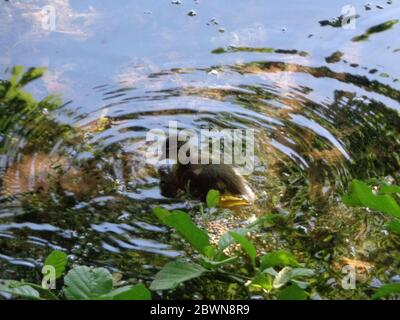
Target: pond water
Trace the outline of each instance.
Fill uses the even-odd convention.
[[[356,41],[372,27],[400,18],[400,1],[372,1],[368,11],[363,0],[351,2],[356,14],[354,29],[338,27],[332,19],[340,16],[348,1],[183,0],[177,5],[168,0],[102,1],[87,0],[23,1],[0,1],[0,79],[8,79],[10,68],[17,65],[49,68],[44,76],[25,87],[38,100],[50,95],[60,95],[64,105],[48,114],[59,123],[73,126],[75,133],[73,141],[51,134],[46,122],[38,124],[35,137],[30,131],[16,130],[0,134],[0,175],[2,182],[0,206],[0,278],[39,281],[38,273],[44,258],[53,249],[65,250],[72,263],[106,267],[132,281],[148,282],[166,262],[177,257],[191,258],[190,251],[166,228],[159,225],[151,210],[156,204],[196,212],[197,201],[164,198],[160,193],[156,169],[137,166],[143,160],[140,153],[146,133],[153,128],[167,128],[170,121],[177,121],[181,128],[200,129],[242,128],[256,130],[256,168],[247,179],[259,197],[254,206],[233,211],[221,210],[206,219],[195,215],[201,224],[217,237],[220,229],[244,225],[255,216],[277,211],[289,218],[286,226],[264,229],[254,235],[264,251],[287,248],[308,266],[318,271],[312,297],[333,298],[366,298],[376,284],[389,282],[399,278],[400,260],[398,240],[381,230],[386,221],[383,216],[368,214],[365,210],[349,209],[342,204],[341,197],[351,179],[381,178],[399,184],[400,118],[400,25],[370,33],[368,39]],[[162,295],[167,298],[248,298],[253,295],[225,281],[202,278],[184,289]],[[340,259],[366,261],[375,267],[354,291],[340,289]],[[50,162],[74,162],[74,173],[56,173]],[[43,20],[43,9],[48,4],[55,14],[54,26]],[[51,176],[45,182],[37,177],[39,173]]]

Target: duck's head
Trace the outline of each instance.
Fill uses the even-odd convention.
[[[158,168],[158,170],[160,181],[160,188],[161,194],[165,197],[167,197],[172,198],[177,197],[179,189],[179,182],[177,178],[176,174],[173,173],[173,169],[171,165],[163,165]]]

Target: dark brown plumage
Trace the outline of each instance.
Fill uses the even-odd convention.
[[[255,195],[244,179],[235,169],[232,165],[224,164],[196,164],[190,163],[186,164],[182,164],[178,162],[173,165],[164,165],[159,168],[160,182],[160,187],[162,195],[169,197],[177,197],[180,190],[196,198],[204,200],[209,190],[214,189],[219,190],[222,195],[229,195],[241,197],[252,203],[255,199]],[[165,143],[165,158],[173,158],[168,138]],[[177,151],[184,144],[180,141],[177,146]]]

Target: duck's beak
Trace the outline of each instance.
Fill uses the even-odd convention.
[[[220,198],[219,207],[224,208],[232,208],[236,207],[245,206],[251,205],[251,203],[247,200],[245,198],[233,196],[223,195]]]

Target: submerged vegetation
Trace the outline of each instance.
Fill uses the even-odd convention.
[[[372,186],[364,182],[357,180],[351,182],[349,193],[344,196],[343,200],[346,205],[356,207],[364,207],[381,213],[391,218],[389,223],[384,227],[398,236],[400,236],[400,206],[396,200],[399,199],[400,193],[400,186],[394,185],[390,185],[377,181],[371,181]],[[387,284],[380,287],[374,294],[372,298],[376,299],[393,295],[400,295],[400,283],[395,283],[393,284]]]
[[[248,238],[248,234],[267,224],[274,224],[274,220],[281,219],[279,215],[270,214],[259,218],[245,228],[230,230],[221,237],[217,245],[211,244],[209,235],[193,223],[187,213],[177,210],[170,212],[161,208],[155,208],[154,212],[162,223],[172,228],[189,243],[194,250],[200,254],[195,263],[181,260],[167,263],[155,276],[150,288],[154,290],[164,290],[173,289],[183,282],[206,275],[209,277],[226,278],[237,283],[253,292],[260,291],[269,296],[277,296],[281,299],[305,299],[309,296],[304,289],[309,285],[305,280],[313,276],[315,271],[303,267],[289,251],[283,250],[268,253],[260,257],[255,244]],[[236,244],[241,248],[241,252],[236,248],[232,253],[227,253],[228,248]],[[209,210],[213,209],[217,202],[208,204]],[[217,194],[217,190],[211,190],[209,194]]]
[[[11,295],[16,298],[43,300],[57,300],[61,299],[74,300],[149,300],[151,295],[144,285],[140,284],[123,286],[119,285],[120,280],[116,279],[106,268],[91,268],[84,266],[77,266],[70,269],[63,279],[64,287],[55,294],[51,289],[48,282],[44,281],[40,285],[24,281],[6,280],[0,280],[0,291]],[[61,278],[68,263],[67,256],[64,252],[57,251],[53,251],[46,259],[44,263],[43,272],[45,276],[54,272],[54,280]],[[54,281],[53,285],[56,285]]]
[[[221,237],[217,245],[211,244],[209,235],[192,222],[189,214],[178,210],[170,211],[156,206],[154,213],[162,224],[174,229],[189,244],[195,255],[194,263],[181,260],[169,262],[155,275],[149,288],[155,292],[175,289],[183,283],[203,276],[226,279],[243,287],[250,292],[259,292],[266,298],[273,298],[283,300],[307,300],[310,296],[308,288],[316,285],[315,270],[306,267],[289,251],[284,249],[267,253],[263,255],[258,254],[256,244],[248,237],[252,232],[267,225],[274,226],[277,221],[284,219],[281,215],[268,214],[259,218],[245,228],[230,230]],[[70,300],[144,300],[151,299],[151,292],[142,284],[120,286],[118,273],[115,278],[107,269],[82,266],[74,266],[63,278],[64,287],[55,293],[49,289],[49,284],[43,281],[42,286],[24,281],[8,280],[0,280],[0,292],[7,293],[16,298],[57,300],[63,298]],[[400,195],[400,186],[380,185],[376,195],[369,185],[355,179],[343,200],[347,205],[365,207],[395,217],[386,228],[400,236],[400,206],[391,195],[395,194]],[[54,251],[46,258],[42,273],[53,272],[54,280],[62,277],[68,262],[67,256],[64,252]],[[400,294],[400,284],[394,283],[381,286],[370,298],[377,299]],[[219,192],[211,189],[207,197],[208,211],[214,211],[219,201]],[[349,266],[357,265],[348,259]]]

